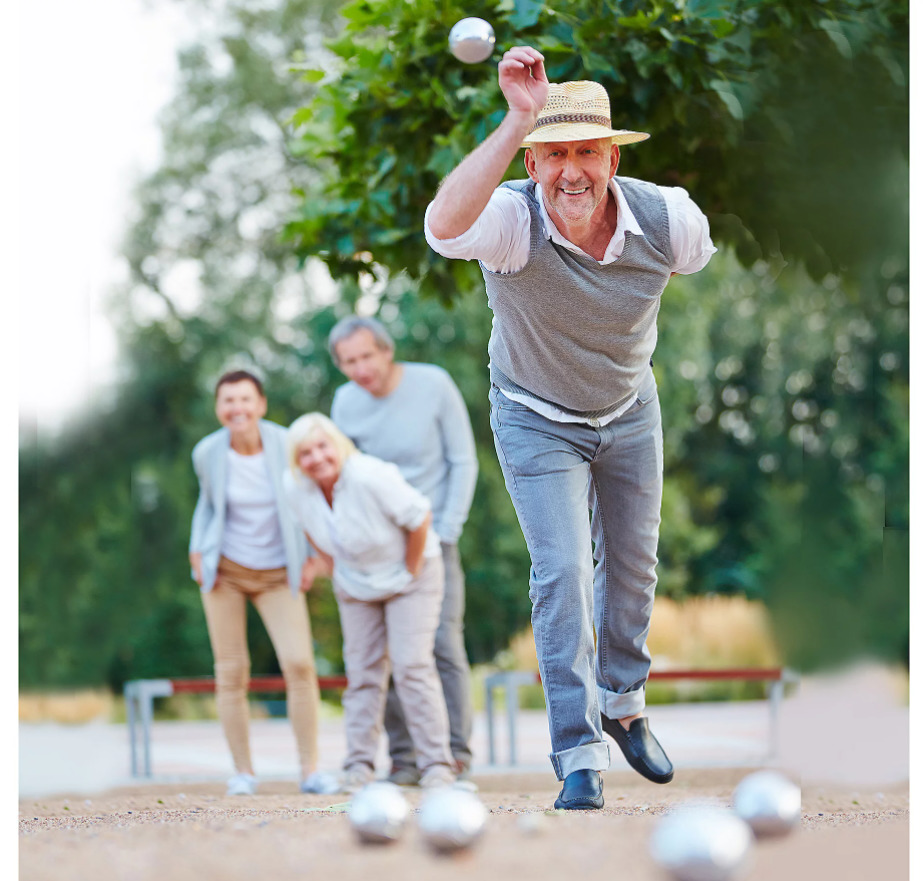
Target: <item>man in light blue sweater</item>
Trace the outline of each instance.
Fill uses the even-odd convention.
[[[361,451],[397,465],[406,481],[426,496],[432,505],[434,531],[440,537],[445,574],[445,592],[434,652],[447,707],[450,726],[450,745],[457,772],[464,779],[471,764],[470,738],[472,721],[469,666],[464,645],[464,578],[457,545],[472,502],[477,475],[477,463],[473,434],[467,410],[458,388],[444,369],[430,364],[395,362],[393,340],[377,319],[352,316],[341,320],[330,333],[329,349],[335,364],[351,380],[336,391],[330,417]],[[389,691],[384,718],[392,764],[389,780],[402,784],[415,784],[419,779],[413,747],[400,704],[392,687]]]
[[[494,317],[490,341],[491,425],[501,467],[531,555],[530,591],[533,629],[549,720],[552,765],[563,786],[555,808],[598,809],[604,804],[600,772],[610,766],[608,733],[634,769],[656,783],[670,782],[674,769],[643,714],[650,657],[646,643],[654,597],[662,483],[662,438],[659,403],[652,365],[660,297],[671,275],[701,270],[714,252],[705,217],[684,191],[616,175],[622,145],[646,140],[646,133],[613,129],[608,97],[601,85],[586,81],[549,85],[540,52],[522,45],[507,51],[499,65],[499,83],[510,109],[497,129],[447,177],[425,215],[425,233],[432,248],[446,257],[479,260]],[[501,183],[520,146],[525,146],[526,180]]]

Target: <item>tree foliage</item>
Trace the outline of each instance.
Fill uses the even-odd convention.
[[[434,0],[355,0],[344,7],[345,30],[328,44],[335,61],[308,76],[324,80],[314,99],[294,115],[298,136],[292,149],[311,163],[328,162],[336,169],[308,191],[287,232],[301,254],[322,257],[335,273],[366,270],[370,264],[405,269],[448,301],[476,285],[476,267],[440,259],[427,248],[422,233],[423,212],[442,178],[500,122],[506,110],[493,66],[507,46],[529,43],[543,52],[550,81],[592,79],[603,83],[610,96],[615,126],[652,132],[651,141],[623,150],[622,173],[688,189],[709,214],[716,240],[733,247],[744,265],[778,254],[804,263],[815,277],[862,269],[906,239],[908,3],[871,0],[581,0],[560,4],[520,0],[464,4]],[[446,50],[451,23],[467,15],[486,17],[494,25],[498,46],[489,64],[464,65]],[[509,176],[525,176],[517,160]]]
[[[543,51],[550,80],[594,79],[610,94],[615,126],[651,131],[652,140],[623,150],[622,173],[688,189],[709,216],[714,238],[753,274],[718,261],[700,278],[672,282],[665,296],[655,368],[662,382],[686,364],[664,413],[668,444],[660,587],[669,590],[740,589],[763,593],[774,608],[780,637],[791,662],[808,667],[868,652],[894,657],[906,652],[907,566],[908,3],[864,0],[579,0],[561,5],[519,0],[470,4],[356,0],[342,10],[347,26],[329,46],[336,60],[310,75],[323,86],[293,118],[297,133],[292,152],[332,167],[304,197],[285,234],[302,256],[321,257],[336,275],[407,270],[425,292],[455,303],[483,286],[475,264],[444,260],[428,250],[421,231],[424,211],[443,177],[501,121],[506,109],[493,69],[505,46],[528,43]],[[448,29],[466,14],[487,18],[495,28],[498,45],[490,64],[462,65],[446,51]],[[515,161],[506,176],[525,176]],[[685,301],[685,314],[670,306]]]
[[[475,499],[460,545],[467,575],[466,639],[473,660],[488,660],[528,623],[528,555],[496,461],[488,422],[486,350],[491,320],[476,267],[430,254],[422,239],[422,215],[442,176],[498,122],[503,109],[490,66],[461,66],[444,49],[453,21],[477,13],[493,21],[500,45],[529,41],[545,51],[554,79],[589,76],[606,83],[617,123],[653,131],[651,141],[624,151],[624,173],[686,186],[708,213],[721,251],[702,274],[672,280],[663,299],[655,365],[664,413],[665,478],[659,590],[673,597],[724,590],[768,600],[788,662],[808,669],[861,651],[901,659],[907,650],[908,299],[905,174],[906,6],[898,3],[607,2],[473,4],[374,0],[337,7],[308,0],[204,4],[201,40],[182,49],[177,95],[163,114],[164,161],[139,185],[123,251],[131,280],[112,301],[122,346],[122,383],[112,403],[94,410],[53,442],[26,435],[20,458],[20,676],[23,686],[93,685],[138,677],[204,674],[212,664],[198,591],[189,577],[185,547],[197,489],[188,456],[196,440],[215,428],[211,387],[224,368],[249,365],[265,376],[271,419],[285,425],[309,409],[327,411],[341,377],[326,354],[326,337],[335,320],[353,310],[377,314],[394,334],[400,358],[439,363],[456,379],[471,414],[481,469]],[[308,597],[320,667],[331,671],[341,665],[339,625],[330,589],[320,586]],[[267,636],[251,619],[254,672],[277,671]],[[828,140],[829,167],[816,160]]]

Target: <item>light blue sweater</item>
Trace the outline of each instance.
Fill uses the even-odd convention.
[[[429,499],[433,511],[433,529],[444,543],[457,543],[472,502],[478,470],[473,434],[467,410],[459,390],[447,372],[436,365],[417,363],[402,363],[403,374],[397,389],[383,398],[376,397],[351,381],[336,391],[331,410],[331,419],[363,452],[397,465],[405,480]]]
[[[200,440],[192,450],[192,461],[200,486],[199,498],[193,515],[189,551],[202,553],[202,592],[210,591],[215,584],[226,515],[227,467],[230,433],[228,429],[222,428]],[[303,533],[293,517],[285,498],[281,478],[287,469],[286,429],[270,421],[260,420],[259,427],[266,463],[269,470],[277,507],[287,562],[287,572],[292,594],[298,594],[302,567],[307,555],[307,543]]]

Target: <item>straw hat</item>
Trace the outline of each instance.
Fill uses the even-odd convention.
[[[628,144],[645,140],[649,137],[648,133],[612,129],[609,98],[603,86],[590,80],[550,84],[547,99],[532,130],[523,141],[524,148],[536,143],[577,141],[612,137],[617,145]]]

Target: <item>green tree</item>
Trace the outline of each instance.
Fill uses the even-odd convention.
[[[20,681],[23,687],[119,684],[129,677],[204,674],[212,665],[199,594],[189,575],[186,550],[196,488],[189,455],[196,440],[217,427],[212,410],[212,386],[228,363],[254,365],[265,374],[271,395],[270,417],[284,424],[315,403],[315,381],[301,369],[303,360],[294,347],[289,317],[311,303],[331,298],[331,285],[325,274],[302,270],[276,234],[286,212],[293,209],[291,182],[314,174],[287,155],[285,121],[314,88],[291,77],[291,59],[319,52],[322,39],[336,28],[336,4],[299,0],[257,5],[233,0],[220,4],[197,4],[201,36],[180,52],[178,92],[161,117],[164,161],[136,188],[134,217],[123,248],[131,279],[112,304],[122,352],[122,380],[112,402],[89,413],[52,443],[25,433],[20,462]],[[332,600],[319,591],[310,601],[318,611],[314,632],[335,667],[339,653]],[[253,665],[256,672],[276,672],[275,660],[262,627],[251,618]],[[303,353],[323,339],[300,340]]]
[[[672,281],[664,300],[655,370],[667,393],[662,588],[668,592],[738,590],[767,597],[790,662],[808,668],[870,652],[890,658],[907,657],[908,139],[908,6],[907,2],[764,0],[578,0],[561,5],[519,0],[462,5],[441,1],[357,0],[344,7],[345,30],[328,44],[335,61],[306,75],[322,87],[293,118],[298,134],[291,151],[330,168],[308,188],[285,233],[300,255],[322,258],[336,277],[406,271],[427,295],[458,303],[483,287],[475,264],[443,260],[428,249],[422,236],[422,216],[441,179],[498,124],[506,110],[492,64],[463,66],[446,51],[447,31],[458,18],[478,14],[494,23],[498,48],[527,43],[543,51],[551,81],[590,78],[606,85],[617,125],[653,132],[650,142],[623,151],[623,173],[688,189],[709,214],[714,238],[740,261],[718,261],[700,277]],[[524,176],[516,163],[507,176]]]

